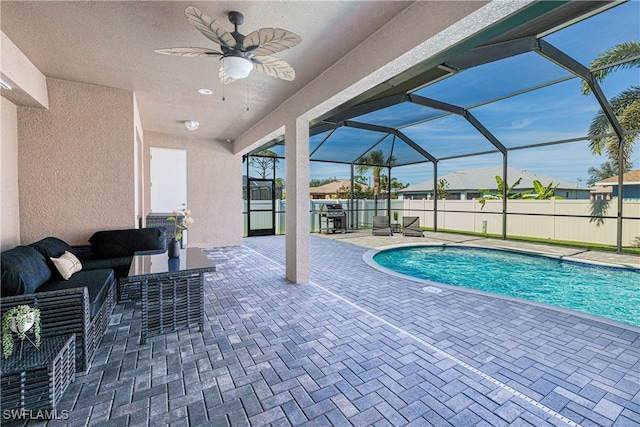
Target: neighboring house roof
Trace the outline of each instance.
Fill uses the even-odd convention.
[[[320,186],[314,187],[310,187],[310,194],[334,194],[338,193],[340,189],[350,189],[351,184],[351,180],[338,180]],[[366,191],[369,187],[363,184],[360,184],[363,190]]]
[[[601,185],[599,186],[594,186],[590,188],[590,192],[593,193],[612,193],[613,191],[613,187],[611,186]]]
[[[503,173],[502,166],[497,167],[479,168],[453,172],[440,177],[438,179],[445,179],[449,185],[447,189],[448,192],[465,190],[469,191],[488,190],[493,190],[497,188],[496,176],[502,177]],[[533,180],[538,180],[545,186],[552,182],[558,185],[558,189],[578,189],[588,191],[588,187],[580,187],[573,183],[561,180],[551,177],[517,169],[508,166],[507,173],[507,183],[510,187],[518,178],[522,177],[522,181],[514,190],[533,189]],[[405,193],[428,192],[434,189],[433,180],[429,180],[424,182],[411,186],[399,191],[400,194]]]
[[[636,185],[640,184],[640,169],[632,171],[623,174],[623,185]],[[599,186],[618,186],[618,176],[614,176],[594,183],[594,185]]]

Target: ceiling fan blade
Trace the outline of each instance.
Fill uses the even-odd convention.
[[[276,28],[263,28],[249,33],[245,38],[243,44],[247,51],[251,52],[255,55],[260,56],[273,54],[295,46],[301,42],[301,38],[296,34],[287,30]]]
[[[253,56],[251,59],[254,64],[254,69],[270,76],[289,81],[293,81],[295,78],[295,71],[288,63],[280,59],[270,56]]]
[[[221,61],[219,69],[219,78],[222,84],[228,84],[233,82],[237,79],[235,79],[225,74],[223,66],[222,61]]]
[[[207,48],[191,47],[178,47],[174,48],[170,48],[158,49],[154,51],[157,53],[168,55],[187,57],[219,56],[223,54],[221,53]]]
[[[206,37],[218,44],[225,47],[233,48],[236,44],[234,37],[217,22],[199,9],[194,6],[189,6],[185,9],[185,13],[190,23]]]

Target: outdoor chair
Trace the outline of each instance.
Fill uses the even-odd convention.
[[[403,217],[403,225],[402,232],[403,236],[424,237],[423,231],[420,226],[420,222],[419,217],[415,216],[411,216],[409,217]]]
[[[391,236],[393,233],[390,224],[390,220],[389,216],[373,216],[373,222],[372,235],[377,236]]]

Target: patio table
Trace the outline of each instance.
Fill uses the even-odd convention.
[[[204,319],[203,307],[204,301],[204,273],[215,272],[215,267],[199,248],[187,248],[181,250],[180,258],[169,258],[166,253],[151,255],[135,255],[131,264],[128,277],[119,279],[118,288],[119,301],[128,299],[141,300],[142,308],[142,322],[141,343],[145,344],[148,337],[197,326],[202,330]]]
[[[23,343],[21,355],[19,349],[14,348],[14,352],[7,360],[0,356],[3,420],[5,416],[14,414],[8,411],[26,411],[55,410],[58,402],[71,382],[75,381],[75,333],[50,337],[42,337],[39,350],[29,343]]]

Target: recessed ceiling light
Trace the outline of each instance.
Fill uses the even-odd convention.
[[[194,131],[198,129],[199,125],[199,122],[191,120],[183,121],[186,128],[190,131]]]
[[[203,95],[211,95],[213,93],[212,90],[204,88],[200,89],[199,88],[198,92]]]

